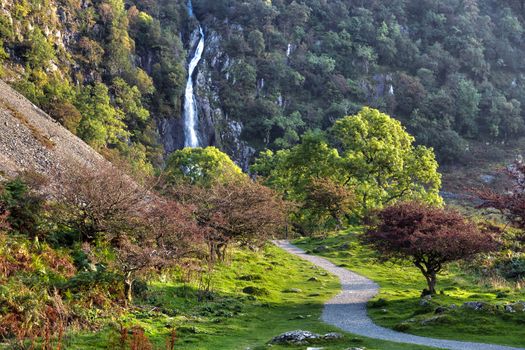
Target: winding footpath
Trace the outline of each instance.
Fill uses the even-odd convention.
[[[371,338],[395,342],[422,345],[445,349],[460,350],[522,350],[525,348],[517,348],[499,345],[448,340],[429,338],[398,332],[374,324],[367,314],[367,302],[379,292],[379,286],[373,281],[346,269],[337,266],[326,259],[321,257],[307,254],[287,241],[274,241],[276,245],[286,251],[312,263],[339,277],[342,287],[342,292],[325,303],[322,315],[322,321],[351,333]]]

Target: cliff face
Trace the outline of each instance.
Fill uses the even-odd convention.
[[[194,78],[195,84],[195,94],[199,119],[198,126],[198,133],[202,146],[215,146],[227,153],[241,168],[247,170],[251,159],[255,153],[255,149],[246,142],[240,139],[243,128],[242,122],[231,119],[223,110],[217,82],[217,77],[228,78],[233,61],[221,47],[223,40],[218,32],[210,28],[206,30],[205,51]],[[182,112],[178,115],[159,119],[158,126],[164,149],[168,154],[184,146],[183,117]],[[189,44],[189,57],[193,52],[197,44],[200,32],[196,28],[191,34]]]
[[[0,81],[0,175],[13,176],[25,171],[36,172],[43,174],[51,174],[57,171],[63,171],[68,167],[82,166],[95,167],[105,162],[103,157],[25,98],[15,91],[2,81]]]

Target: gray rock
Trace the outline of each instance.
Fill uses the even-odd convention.
[[[273,338],[270,342],[272,344],[283,344],[304,345],[309,343],[309,342],[317,340],[322,337],[318,334],[307,331],[301,330],[295,330],[293,331],[286,332],[280,335]]]
[[[419,302],[419,306],[425,307],[430,305],[431,303],[432,297],[431,295],[427,295],[423,297],[422,297]]]
[[[339,333],[333,332],[329,333],[328,333],[322,336],[323,339],[328,340],[335,340],[342,339],[343,337],[343,335]]]
[[[505,309],[506,312],[514,313],[517,312],[525,312],[525,302],[523,301],[518,301],[518,302],[510,304],[505,305],[504,309]]]
[[[483,302],[477,301],[474,301],[470,302],[465,302],[462,306],[462,307],[471,309],[476,310],[476,311],[481,310],[486,307],[487,304]]]
[[[435,314],[440,314],[445,313],[448,309],[448,308],[440,306],[441,307],[437,307],[435,310]]]
[[[326,246],[320,246],[313,249],[314,254],[315,253],[322,253],[327,251],[330,249]]]

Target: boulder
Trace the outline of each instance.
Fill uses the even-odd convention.
[[[518,301],[518,302],[510,304],[505,305],[504,309],[505,309],[506,312],[514,313],[517,312],[525,312],[525,302],[523,301]]]
[[[325,340],[338,340],[343,338],[343,335],[339,333],[333,332],[323,335],[322,338]]]
[[[448,309],[448,308],[441,306],[437,307],[435,310],[435,314],[440,314],[445,313]]]
[[[315,253],[322,253],[328,251],[329,249],[328,247],[323,245],[324,246],[319,246],[313,249],[312,251]]]
[[[430,295],[426,295],[422,297],[419,302],[419,306],[426,307],[426,306],[430,306],[432,298],[432,296]]]
[[[269,342],[272,344],[304,345],[321,338],[321,335],[307,331],[301,330],[296,330],[292,331],[286,332],[275,337]]]
[[[467,302],[463,303],[462,307],[471,309],[476,310],[476,311],[481,310],[484,308],[486,308],[487,304],[483,302],[477,301],[470,301],[472,302]]]
[[[324,341],[332,341],[342,339],[344,336],[341,334],[333,332],[321,335],[307,331],[301,330],[297,330],[293,331],[287,332],[273,338],[270,342],[270,344],[300,345],[306,345],[314,343],[318,343]]]

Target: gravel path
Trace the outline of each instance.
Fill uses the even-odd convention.
[[[464,350],[513,350],[524,349],[497,345],[428,338],[398,332],[375,325],[367,314],[366,303],[379,292],[377,283],[344,268],[338,267],[326,259],[316,256],[307,254],[302,250],[286,241],[275,241],[277,246],[301,258],[310,262],[339,277],[342,285],[342,292],[330,300],[326,302],[322,316],[323,321],[351,333],[372,338],[396,342],[430,346],[443,349]]]

